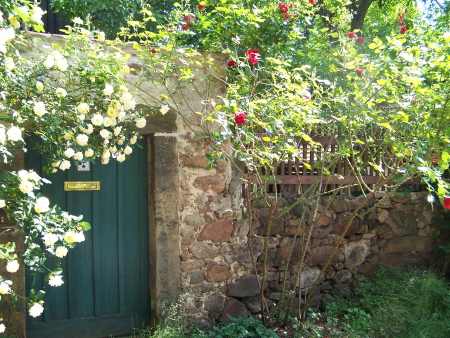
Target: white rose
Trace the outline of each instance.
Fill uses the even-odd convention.
[[[94,151],[93,150],[89,148],[89,149],[86,150],[84,154],[85,157],[88,158],[93,156],[94,155]]]
[[[34,186],[32,182],[28,181],[22,181],[20,185],[19,186],[20,191],[25,194],[27,194],[31,192],[33,190]]]
[[[89,135],[93,132],[93,128],[92,124],[87,124],[87,128],[80,127],[80,130],[87,134],[88,135]]]
[[[122,94],[126,92],[128,92],[128,88],[126,86],[122,85],[120,85],[119,88],[119,92]]]
[[[57,88],[55,92],[58,97],[63,97],[67,96],[67,91],[65,89],[61,88]]]
[[[74,242],[83,242],[85,239],[84,233],[82,232],[78,232],[74,234],[73,237]]]
[[[15,142],[21,140],[22,140],[22,133],[20,128],[16,126],[11,126],[6,133],[8,140]]]
[[[164,115],[170,110],[170,109],[169,105],[162,105],[160,111],[161,114]]]
[[[6,329],[6,326],[4,324],[0,324],[0,333],[4,333]]]
[[[51,54],[54,58],[54,60],[59,60],[63,59],[63,57],[61,53],[59,51],[55,50],[51,52]]]
[[[59,239],[58,235],[57,235],[53,233],[48,233],[44,235],[42,239],[43,239],[45,245],[47,246],[51,246],[55,244]]]
[[[106,127],[110,127],[112,125],[113,121],[112,119],[108,117],[104,117],[103,121],[103,125]]]
[[[63,237],[66,242],[70,244],[70,243],[74,243],[75,242],[74,238],[75,232],[70,230],[65,233]]]
[[[74,160],[78,161],[82,161],[83,159],[83,153],[81,152],[76,152],[73,157]]]
[[[124,92],[121,97],[120,100],[125,104],[130,102],[133,98],[132,94],[131,94],[128,92]]]
[[[123,109],[124,108],[126,110],[134,109],[136,106],[136,101],[134,100],[129,101],[131,102],[124,103]]]
[[[64,151],[64,156],[68,158],[74,157],[72,156],[76,153],[75,152],[72,148],[69,148]]]
[[[41,178],[35,171],[32,171],[28,172],[28,179],[30,179],[34,181],[35,182],[37,182],[41,180]]]
[[[36,115],[40,117],[41,116],[46,115],[44,114],[48,113],[45,107],[45,103],[41,102],[36,102],[35,101],[33,110]]]
[[[117,152],[117,147],[115,146],[113,146],[109,148],[110,153],[113,154]]]
[[[108,130],[104,129],[102,129],[99,134],[105,139],[109,138],[110,134],[110,132]]]
[[[116,162],[121,162],[125,161],[126,157],[126,156],[125,154],[122,154],[118,155],[116,159],[118,161]]]
[[[114,89],[112,85],[108,84],[107,84],[104,89],[103,92],[104,95],[109,96],[114,92]]]
[[[103,122],[103,116],[100,114],[95,114],[91,119],[91,123],[96,126],[100,126]]]
[[[121,132],[122,131],[122,127],[120,126],[118,126],[114,128],[114,136],[118,136]]]
[[[59,246],[55,251],[55,256],[59,258],[62,258],[66,256],[68,252],[68,249],[67,248],[63,246]]]
[[[101,163],[103,164],[107,164],[109,162],[110,158],[110,153],[108,149],[105,149],[102,154],[101,159]]]
[[[41,197],[37,199],[34,208],[37,213],[43,213],[49,211],[49,200],[45,197]]]
[[[15,65],[13,59],[9,57],[5,57],[4,62],[4,66],[7,71],[12,71],[10,70],[14,69]]]
[[[130,141],[130,144],[135,144],[137,141],[137,137],[135,134],[132,138],[131,136],[129,143]]]
[[[29,172],[25,170],[19,170],[17,173],[17,175],[21,181],[25,181],[29,179]]]
[[[45,67],[48,68],[48,69],[53,67],[55,63],[55,60],[53,56],[52,55],[48,55],[46,59],[43,64],[44,64]]]
[[[69,169],[71,165],[70,161],[66,160],[63,160],[59,166],[60,169],[64,171],[65,170]]]
[[[55,63],[56,68],[57,68],[61,71],[66,71],[68,67],[68,64],[66,59],[62,58],[63,59],[56,60]]]
[[[33,8],[33,14],[30,16],[31,20],[40,25],[44,25],[44,24],[41,19],[41,18],[45,12],[39,7],[37,6]]]
[[[6,204],[5,200],[1,199],[0,202],[0,208],[3,208],[7,205]]]
[[[77,17],[76,16],[73,20],[73,23],[82,25],[83,24],[83,20],[81,18]]]
[[[12,285],[12,281],[8,280],[4,280],[4,281],[0,283],[0,294],[8,294],[10,291],[10,286]]]
[[[122,135],[118,138],[117,143],[119,145],[123,145],[123,144],[125,141],[125,137]]]
[[[89,112],[89,108],[90,109],[88,104],[84,102],[80,103],[77,107],[77,109],[78,113],[83,114],[85,114]]]
[[[136,120],[136,126],[137,128],[141,128],[145,127],[146,123],[146,119],[144,118],[140,118]]]
[[[62,137],[66,140],[71,140],[72,138],[72,134],[68,133],[67,133]]]
[[[127,146],[126,146],[124,150],[124,154],[128,155],[132,153],[132,151],[133,151],[131,147]]]
[[[57,276],[52,276],[50,277],[48,282],[50,286],[55,287],[61,286],[61,285],[65,283],[63,282],[61,274]]]
[[[42,82],[37,81],[36,84],[36,89],[40,92],[42,92],[44,88],[44,84],[43,86]]]
[[[29,315],[32,317],[37,317],[41,315],[44,310],[43,305],[39,303],[36,303],[31,306],[29,310]]]
[[[11,273],[14,273],[18,271],[19,267],[20,266],[18,261],[17,260],[13,260],[13,261],[8,262],[6,266],[6,270]]]
[[[89,138],[86,134],[80,134],[78,135],[77,135],[76,139],[76,143],[81,146],[86,146],[88,142]]]

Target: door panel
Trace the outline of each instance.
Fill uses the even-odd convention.
[[[62,261],[64,285],[54,288],[44,283],[46,293],[44,314],[39,318],[27,318],[27,336],[32,337],[97,337],[132,333],[132,326],[148,323],[150,305],[148,285],[148,238],[147,215],[147,160],[146,143],[141,141],[142,149],[136,148],[127,161],[120,163],[113,161],[106,165],[90,163],[90,171],[78,171],[74,165],[66,172],[58,172],[49,177],[53,184],[42,187],[42,194],[50,199],[51,204],[57,204],[63,209],[75,215],[83,214],[83,219],[91,224],[92,229],[85,233],[86,241],[76,245]],[[63,191],[64,181],[100,181],[100,191]],[[45,160],[35,151],[29,150],[26,156],[26,167],[35,169],[40,174]],[[28,293],[31,288],[39,289],[42,285],[42,280],[28,275],[26,281]]]

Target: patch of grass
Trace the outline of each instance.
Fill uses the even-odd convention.
[[[368,336],[385,337],[450,337],[450,289],[446,281],[438,277],[434,273],[427,271],[418,271],[394,269],[388,270],[381,269],[375,274],[372,282],[360,282],[353,293],[328,299],[326,313],[328,318],[333,318],[339,320],[341,326],[347,334],[362,337]]]

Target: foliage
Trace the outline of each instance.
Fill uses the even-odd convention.
[[[31,139],[37,140],[36,146],[49,160],[48,172],[68,169],[73,162],[88,161],[100,161],[107,164],[112,158],[122,163],[132,151],[138,137],[137,130],[145,125],[146,120],[135,108],[136,103],[126,84],[123,74],[130,71],[125,62],[128,57],[116,49],[108,49],[102,31],[91,32],[83,26],[81,20],[76,20],[75,25],[66,31],[68,35],[63,45],[44,46],[44,51],[35,48],[38,37],[28,35],[19,29],[42,31],[42,10],[27,1],[0,1],[0,40],[0,154],[2,161],[0,169],[0,205],[12,224],[17,224],[24,237],[24,252],[18,253],[13,243],[0,243],[0,263],[6,264],[7,276],[0,276],[0,296],[7,294],[17,297],[14,286],[8,276],[17,272],[21,265],[25,265],[33,272],[43,273],[50,286],[59,286],[64,283],[60,259],[67,255],[68,249],[85,240],[84,231],[90,230],[90,225],[82,220],[82,216],[71,215],[56,206],[51,206],[49,200],[39,192],[41,185],[51,183],[32,171],[8,169],[16,154],[25,149]],[[37,317],[43,312],[44,290],[32,290],[28,302],[30,316]],[[23,56],[24,51],[29,53],[34,52],[33,56]]]
[[[259,337],[263,338],[274,337],[278,337],[274,331],[268,328],[261,324],[261,321],[250,317],[249,318],[241,317],[236,318],[229,316],[230,321],[214,328],[206,333],[203,337],[215,337],[219,338],[238,337],[244,337],[248,338],[252,337]]]
[[[71,22],[76,18],[80,18],[85,21],[90,23],[93,28],[105,32],[108,39],[115,39],[118,29],[118,28],[126,25],[126,21],[130,19],[142,9],[140,0],[111,0],[105,1],[87,0],[52,0],[51,5],[64,21]]]
[[[431,34],[423,25],[411,26],[417,12],[415,8],[392,15],[390,25],[382,30],[373,30],[368,34],[361,30],[349,31],[348,27],[353,18],[340,1],[326,4],[334,7],[332,28],[323,23],[320,6],[312,2],[295,2],[291,5],[266,1],[220,1],[203,2],[201,8],[187,1],[173,4],[174,9],[167,14],[165,23],[157,26],[158,32],[146,32],[146,22],[155,19],[149,8],[145,11],[143,22],[129,22],[129,27],[121,32],[122,38],[140,42],[133,44],[146,66],[141,74],[161,92],[161,100],[178,112],[193,130],[208,140],[210,168],[223,158],[233,163],[246,183],[245,209],[251,216],[255,198],[266,207],[269,220],[264,231],[265,248],[260,262],[266,267],[271,223],[297,205],[278,210],[277,201],[281,193],[274,184],[269,196],[269,186],[277,181],[277,173],[280,163],[291,164],[296,161],[318,179],[302,192],[296,203],[306,210],[324,194],[331,195],[330,203],[337,194],[347,188],[358,187],[367,200],[379,189],[384,186],[391,194],[409,179],[422,178],[430,190],[429,201],[442,200],[450,191],[449,184],[442,176],[450,161],[448,149],[450,133],[449,112],[449,64],[450,35],[446,33]],[[207,73],[212,78],[217,76],[228,85],[226,98],[214,98],[198,89],[194,83],[198,65],[198,48],[211,52],[223,51],[229,54],[227,65]],[[308,246],[314,222],[325,212],[329,205],[322,211],[315,210],[302,239],[304,247]],[[334,250],[336,251],[353,218],[369,212],[367,208],[361,211],[364,202],[353,211]],[[333,152],[327,151],[329,145],[315,141],[315,136],[323,136],[337,144]],[[308,144],[315,156],[313,161],[308,161],[300,150],[303,144]],[[368,186],[362,177],[370,173],[380,178],[376,186]],[[192,91],[201,97],[202,108],[186,99]],[[191,114],[182,112],[175,94],[182,96]],[[334,178],[339,182],[335,190],[323,189]],[[297,276],[301,271],[305,249],[298,265]],[[344,175],[336,170],[344,165],[348,170]],[[364,317],[365,313],[352,313],[351,316]],[[261,289],[261,306],[264,310],[264,297]],[[285,294],[296,294],[295,286]],[[266,273],[265,267],[261,277],[263,286]],[[304,178],[296,171],[298,183]],[[327,262],[317,280],[324,274]],[[249,236],[257,236],[250,231]]]
[[[360,282],[356,287],[354,293],[341,296],[330,297],[327,303],[327,318],[338,318],[348,334],[356,336],[399,337],[447,337],[450,332],[450,325],[448,321],[450,314],[450,290],[445,280],[438,277],[433,273],[428,271],[415,271],[411,270],[403,271],[399,269],[385,270],[381,269],[375,273],[373,282]]]

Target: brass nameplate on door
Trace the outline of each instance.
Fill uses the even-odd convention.
[[[100,181],[66,181],[68,182],[64,182],[64,191],[93,191],[100,190]]]

